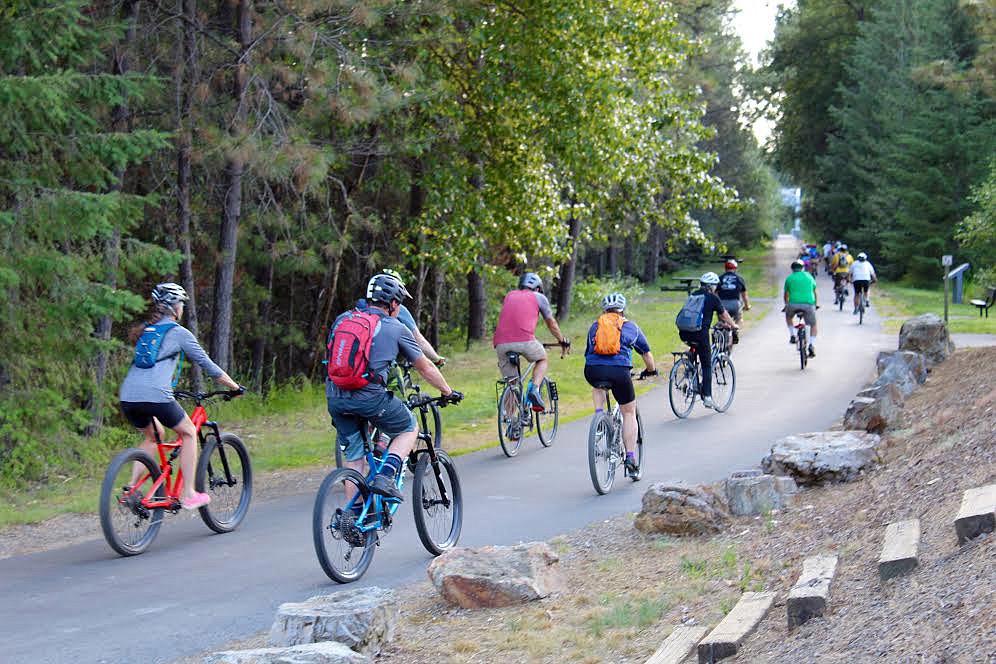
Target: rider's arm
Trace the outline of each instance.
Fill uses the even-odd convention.
[[[443,396],[447,396],[451,394],[452,390],[438,368],[431,362],[427,356],[423,355],[414,361],[413,366],[432,386],[440,390]]]
[[[655,361],[651,352],[647,351],[648,352],[642,354],[641,356],[645,364],[647,372],[652,372],[656,371]]]
[[[551,333],[560,343],[565,343],[567,338],[563,335],[555,318],[551,316],[552,317],[544,319],[547,327]]]
[[[541,293],[535,293],[538,306],[538,310],[551,334],[562,344],[566,342],[566,339],[560,330],[557,322],[554,316],[548,299]]]
[[[190,331],[183,328],[174,328],[178,338],[179,345],[186,358],[200,366],[204,371],[209,376],[222,385],[232,390],[240,389],[240,385],[231,378],[223,369],[213,362]]]
[[[741,297],[744,304],[744,308],[748,311],[751,307],[745,281],[744,281],[741,276],[740,281],[743,287],[741,293]]]
[[[433,364],[437,364],[443,360],[442,356],[437,352],[429,341],[423,335],[417,327],[412,332],[419,346],[423,352]]]

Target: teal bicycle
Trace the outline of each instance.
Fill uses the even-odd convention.
[[[535,363],[529,363],[524,373],[521,369],[520,354],[510,351],[507,356],[516,370],[516,375],[496,381],[496,389],[499,443],[506,457],[513,457],[517,455],[527,431],[531,431],[535,425],[541,444],[546,448],[553,444],[559,425],[559,416],[558,393],[556,383],[545,376],[539,390],[545,406],[542,411],[534,411],[529,401],[527,392],[524,386],[532,376]],[[562,359],[566,354],[571,345],[557,343],[542,345],[547,348],[560,347]]]

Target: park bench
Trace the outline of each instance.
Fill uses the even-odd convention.
[[[681,282],[682,285],[668,286],[662,286],[659,288],[663,291],[685,292],[689,296],[693,288],[692,285],[699,277],[672,277],[673,280]]]
[[[989,309],[993,307],[994,301],[996,301],[996,287],[990,286],[988,289],[988,296],[986,300],[982,300],[974,299],[970,300],[970,303],[978,308],[980,317],[982,317],[984,311],[985,313],[985,317],[988,318]]]

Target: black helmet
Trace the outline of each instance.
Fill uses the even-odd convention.
[[[518,284],[518,288],[523,289],[527,289],[542,292],[542,280],[536,273],[530,272],[525,272],[520,278]]]
[[[406,299],[412,297],[403,284],[396,278],[387,274],[379,274],[370,279],[368,284],[367,297],[370,301],[388,304],[393,301],[401,303]]]
[[[798,271],[803,270],[805,266],[802,260],[796,260],[792,262],[791,267],[793,271]]]

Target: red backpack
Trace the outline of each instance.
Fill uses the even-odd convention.
[[[368,374],[371,346],[376,329],[380,322],[381,314],[368,311],[352,310],[344,314],[330,336],[327,346],[327,373],[329,380],[342,389],[353,390],[364,388],[372,381]]]

